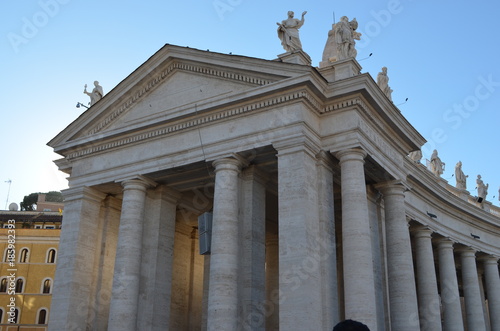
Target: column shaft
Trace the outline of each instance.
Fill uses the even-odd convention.
[[[140,283],[142,244],[144,208],[147,188],[151,186],[151,182],[141,178],[122,181],[123,191],[122,211],[120,221],[117,248],[115,260],[115,264],[108,330],[124,331],[128,330],[132,331],[138,329],[137,322],[138,302]]]
[[[361,150],[354,149],[336,153],[340,160],[341,172],[342,217],[343,270],[344,276],[345,318],[363,322],[373,331],[377,330],[377,317],[372,249],[370,227],[368,212],[366,188],[364,169],[364,158],[367,154]]]
[[[455,264],[453,252],[453,242],[444,238],[438,241],[439,268],[440,282],[440,289],[441,301],[443,309],[443,329],[446,331],[463,331],[464,329],[459,291]]]
[[[393,183],[381,187],[385,203],[385,220],[388,273],[389,297],[391,324],[391,328],[395,330],[420,330],[418,314],[418,305],[417,300],[410,239],[408,223],[406,220],[404,201],[404,186],[400,184],[391,184]]]
[[[238,209],[239,190],[238,177],[242,165],[237,159],[226,158],[214,161],[215,173],[215,184],[211,252],[207,327],[208,331],[230,331],[238,329],[238,254],[239,250]]]
[[[494,331],[500,331],[500,281],[498,265],[498,258],[491,256],[483,259],[485,281],[486,285],[486,294],[488,301],[489,314],[490,318],[491,330]]]
[[[265,190],[264,181],[256,166],[251,166],[242,171],[241,180],[240,236],[241,240],[240,247],[241,260],[240,269],[240,281],[242,313],[239,319],[244,326],[250,328],[255,331],[265,330],[266,313],[263,309],[265,302],[265,234],[266,230],[265,221]]]
[[[468,248],[460,249],[462,266],[462,286],[464,294],[465,304],[466,318],[468,330],[474,330],[481,331],[486,330],[485,320],[484,319],[483,304],[481,298],[476,261],[475,250]]]
[[[80,329],[85,330],[88,322],[87,320],[89,312],[92,308],[91,297],[92,271],[96,263],[96,250],[101,246],[101,242],[94,242],[98,236],[102,200],[105,198],[105,194],[89,188],[84,187],[64,190],[63,194],[65,199],[64,226],[61,234],[55,280],[55,286],[53,291],[49,326],[49,330],[57,331],[62,330],[75,330]]]
[[[418,226],[414,231],[416,264],[417,283],[420,325],[422,331],[438,331],[442,330],[440,308],[440,301],[438,292],[437,281],[431,237],[432,231],[422,226]]]
[[[298,145],[284,149],[278,149],[278,185],[279,225],[279,289],[280,293],[279,316],[281,330],[317,330],[322,329],[321,286],[320,273],[321,254],[318,213],[316,153],[310,150],[308,146],[302,145]]]

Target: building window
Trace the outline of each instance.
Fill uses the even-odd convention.
[[[44,228],[47,229],[55,229],[55,225],[45,225]]]
[[[0,308],[0,323],[3,323],[4,309],[2,308]]]
[[[53,249],[49,249],[47,255],[47,263],[55,263],[56,261],[56,250],[52,248]]]
[[[42,229],[42,225],[40,224],[35,224],[34,227],[36,229]]]
[[[25,263],[29,262],[28,257],[29,259],[29,250],[27,248],[23,248],[20,253],[19,262],[21,263]]]
[[[47,310],[45,309],[40,309],[38,313],[37,324],[47,324]]]
[[[16,308],[14,310],[14,315],[12,319],[12,322],[15,324],[17,324],[19,319],[19,310],[20,309]],[[9,317],[9,324],[11,320]]]
[[[51,293],[51,279],[45,279],[42,284],[42,292],[43,294],[47,294]]]
[[[8,292],[7,291],[7,287],[8,281],[6,277],[4,277],[0,282],[0,293]]]
[[[22,278],[18,278],[16,281],[16,285],[15,292],[18,293],[22,293],[23,291],[24,284],[24,280]]]

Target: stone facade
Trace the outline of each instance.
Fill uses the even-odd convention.
[[[423,166],[406,157],[426,142],[376,84],[370,75],[360,73],[361,68],[355,59],[341,60],[319,69],[310,66],[300,51],[283,55],[272,61],[166,45],[49,143],[63,158],[55,162],[69,176],[69,189],[65,191],[65,224],[62,233],[49,330],[331,330],[338,321],[349,317],[366,323],[372,330],[457,330],[477,322],[480,330],[499,330],[499,301],[500,211],[492,206],[488,211],[455,194],[452,187],[439,181]],[[198,255],[198,215],[213,211],[211,255]]]

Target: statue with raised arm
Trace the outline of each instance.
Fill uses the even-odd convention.
[[[87,91],[87,86],[85,83],[84,91],[83,93],[88,95],[89,97],[90,95],[90,106],[92,106],[93,105],[103,97],[103,90],[98,81],[94,81],[94,88],[91,93]]]
[[[388,99],[392,101],[392,94],[393,90],[390,88],[388,84],[389,78],[387,74],[387,67],[383,67],[381,72],[378,73],[377,78],[377,84],[382,91],[388,98]]]
[[[443,173],[445,169],[445,163],[440,160],[442,159],[439,158],[437,150],[435,149],[432,154],[431,156],[430,163],[430,169],[433,174],[439,177],[443,174]]]
[[[361,33],[357,32],[358,24],[355,17],[353,20],[349,21],[347,16],[343,16],[338,23],[333,24],[331,29],[328,34],[328,38],[323,53],[321,66],[337,61],[349,58],[355,58],[357,55],[357,51],[355,48],[355,40],[360,40]]]
[[[461,189],[466,189],[466,180],[468,176],[469,175],[465,175],[462,170],[462,162],[460,161],[456,164],[455,169],[455,174],[456,184],[456,188]]]
[[[278,27],[278,36],[284,49],[288,52],[292,52],[298,50],[302,50],[302,45],[299,36],[299,30],[304,23],[304,17],[307,12],[305,10],[302,14],[301,20],[294,18],[294,11],[288,11],[288,18],[280,23],[277,23]]]
[[[481,178],[481,175],[478,175],[476,180],[477,186],[478,201],[481,202],[483,201],[481,200],[486,200],[486,197],[488,193],[489,184],[486,184],[486,186]]]

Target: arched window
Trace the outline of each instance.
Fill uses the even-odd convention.
[[[55,263],[56,261],[56,250],[52,248],[48,250],[47,257],[47,263]]]
[[[43,308],[41,309],[40,309],[38,313],[37,324],[47,324],[47,310]]]
[[[16,307],[14,310],[14,315],[12,319],[10,318],[9,317],[9,323],[11,323],[10,321],[12,320],[13,323],[16,324],[18,323],[19,317],[19,309]]]
[[[16,285],[15,292],[18,293],[22,293],[23,291],[24,284],[24,280],[22,278],[18,278],[16,281]]]
[[[3,323],[4,309],[2,308],[0,308],[0,324]]]
[[[4,256],[3,261],[5,262],[9,262],[8,260],[9,254],[9,250],[7,247],[4,252]],[[14,262],[16,261],[11,261]]]
[[[7,287],[8,281],[6,277],[5,277],[1,279],[0,284],[0,293],[8,292],[7,291]]]
[[[23,248],[20,253],[19,262],[22,263],[26,263],[30,261],[28,261],[29,255],[29,250],[27,248]]]
[[[42,288],[42,292],[43,294],[47,294],[51,293],[51,279],[46,279],[43,281]]]

